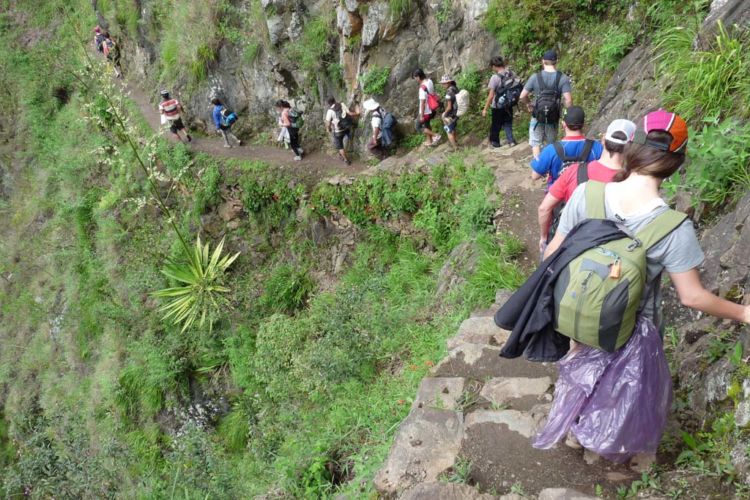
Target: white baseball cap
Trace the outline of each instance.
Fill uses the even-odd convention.
[[[363,107],[364,107],[366,111],[373,111],[379,108],[380,104],[374,99],[370,98],[363,103]]]
[[[605,134],[605,140],[618,144],[626,144],[632,141],[637,127],[635,123],[626,119],[616,119],[609,124]],[[614,132],[623,132],[627,139],[624,140],[613,137]]]

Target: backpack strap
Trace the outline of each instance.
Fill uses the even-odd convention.
[[[543,77],[543,71],[539,71],[537,74],[537,80],[539,87],[539,89],[540,93],[548,89]]]
[[[687,214],[671,209],[669,209],[657,216],[639,231],[635,235],[636,239],[647,250],[657,244],[683,223],[687,218]]]
[[[590,154],[594,145],[594,141],[590,139],[585,139],[584,145],[579,155],[577,157],[578,162],[587,162]]]
[[[559,87],[562,76],[562,74],[560,71],[556,71],[556,76],[554,85],[554,89],[558,97],[560,96]]]
[[[589,181],[588,168],[588,162],[583,162],[578,164],[577,175],[577,186],[585,183]]]
[[[594,219],[606,219],[605,204],[605,184],[597,181],[591,181],[586,183],[585,188],[585,192],[586,212],[587,218]]]
[[[568,163],[574,161],[581,161],[578,156],[572,157],[574,156],[568,156],[561,141],[557,141],[553,144],[556,154],[562,163]]]

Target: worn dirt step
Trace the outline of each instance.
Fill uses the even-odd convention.
[[[508,359],[499,357],[500,347],[488,345],[470,344],[463,344],[450,351],[448,356],[435,366],[432,371],[432,376],[441,377],[461,377],[479,380],[486,380],[491,378],[508,377],[518,377],[533,378],[546,376],[556,381],[556,369],[552,363],[533,363],[520,359]]]

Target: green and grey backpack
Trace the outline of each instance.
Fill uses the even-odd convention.
[[[555,316],[555,330],[562,334],[583,344],[611,352],[615,351],[625,344],[633,332],[647,278],[646,252],[684,222],[687,215],[670,209],[657,216],[632,237],[624,237],[587,250],[570,262],[561,272],[556,282],[554,292]],[[586,212],[589,219],[605,219],[604,183],[589,180],[585,188]]]

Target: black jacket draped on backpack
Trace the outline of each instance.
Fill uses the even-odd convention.
[[[572,260],[585,251],[610,241],[627,236],[613,221],[601,219],[586,219],[574,227],[567,236],[558,250],[545,260],[532,275],[495,314],[495,323],[500,327],[511,331],[511,335],[505,344],[500,355],[507,358],[514,358],[524,355],[528,360],[542,362],[554,362],[562,358],[570,350],[570,339],[554,331],[554,285],[561,272]]]

